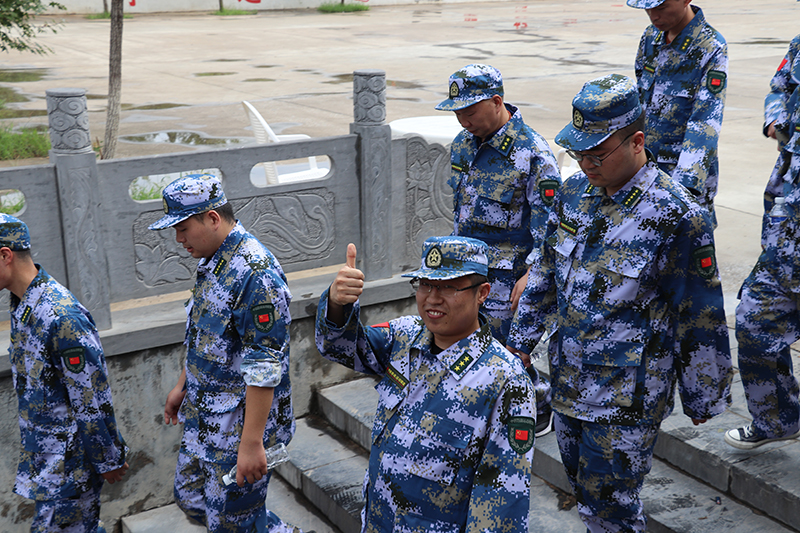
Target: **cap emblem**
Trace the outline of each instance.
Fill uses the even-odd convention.
[[[580,111],[578,109],[574,109],[573,112],[573,124],[575,128],[580,129],[583,127],[584,123],[584,118]]]
[[[458,97],[459,93],[459,88],[456,82],[455,81],[451,83],[449,90],[449,95],[450,99]]]
[[[425,264],[427,268],[439,268],[442,263],[442,254],[439,248],[435,246],[436,247],[431,248],[426,256],[425,260]]]

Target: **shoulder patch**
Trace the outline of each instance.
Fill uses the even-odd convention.
[[[723,72],[714,70],[710,70],[707,76],[707,83],[706,83],[708,90],[714,94],[718,94],[725,88],[726,84],[726,74]]]
[[[456,362],[451,365],[450,369],[457,374],[461,375],[472,362],[473,360],[472,356],[468,353],[464,353]]]
[[[515,416],[510,418],[508,425],[508,439],[510,447],[516,452],[520,454],[525,454],[533,447],[535,438],[535,420],[531,417]]]
[[[75,347],[64,350],[61,354],[64,362],[64,367],[71,372],[76,373],[82,372],[85,367],[85,348],[81,347]]]
[[[716,263],[714,245],[709,244],[698,248],[692,252],[695,269],[699,275],[705,279],[711,279],[716,271]]]
[[[275,306],[271,303],[262,304],[251,306],[251,311],[256,329],[264,333],[268,332],[273,328],[276,318]]]
[[[546,206],[551,206],[554,200],[555,194],[559,186],[559,182],[556,180],[552,180],[548,179],[546,180],[541,180],[539,183],[539,192],[542,200]]]

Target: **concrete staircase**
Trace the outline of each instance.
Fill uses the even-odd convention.
[[[666,532],[787,533],[800,531],[800,440],[769,444],[748,452],[738,451],[723,443],[724,430],[742,425],[749,420],[738,378],[733,385],[734,402],[730,411],[696,428],[677,405],[674,414],[663,423],[652,470],[641,493],[648,518],[648,532]],[[354,533],[360,531],[361,488],[368,461],[371,422],[377,403],[374,379],[366,378],[324,389],[317,393],[318,414],[297,420],[297,433],[289,447],[290,461],[277,468],[276,483],[282,477],[296,501],[308,502],[293,515],[301,516],[304,510],[318,517],[316,531]],[[536,441],[531,495],[530,532],[576,533],[585,531],[574,507],[570,505],[569,487],[562,467],[554,433],[550,433]],[[163,529],[166,514],[158,518],[161,527],[149,529],[134,526],[144,514],[124,519],[124,532],[142,533],[168,530],[172,533],[197,531],[173,526]],[[275,509],[288,523],[292,511]],[[300,518],[293,522],[308,528],[308,520]],[[545,364],[541,359],[536,365],[545,374]],[[274,509],[268,498],[267,507]]]

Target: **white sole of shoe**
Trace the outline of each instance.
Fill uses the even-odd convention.
[[[750,450],[772,442],[796,439],[800,435],[800,431],[793,434],[781,437],[764,439],[760,441],[752,443],[750,442],[741,441],[730,436],[731,432],[739,431],[736,429],[725,432],[724,439],[726,443],[738,449],[746,450]]]

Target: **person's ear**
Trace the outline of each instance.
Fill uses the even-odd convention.
[[[637,131],[632,137],[631,142],[634,149],[634,153],[638,154],[644,150],[645,146],[645,134],[641,131]]]
[[[485,282],[478,287],[478,298],[479,304],[483,304],[488,297],[491,291],[491,283]]]

